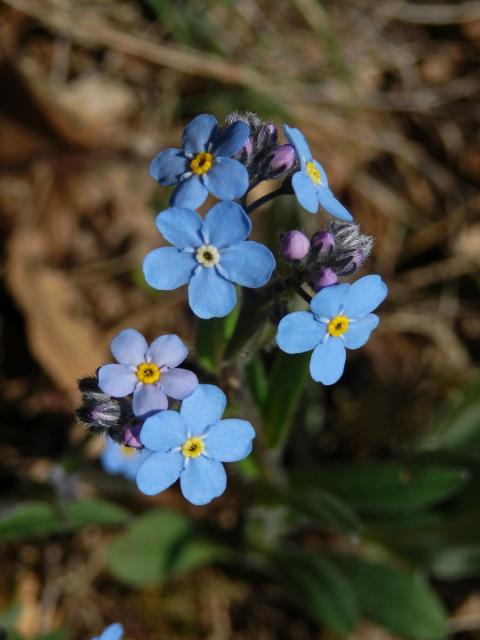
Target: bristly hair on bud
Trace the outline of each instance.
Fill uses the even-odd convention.
[[[326,272],[338,276],[347,276],[352,274],[360,268],[372,251],[374,241],[372,237],[361,233],[359,225],[352,223],[344,223],[332,222],[327,230],[315,233],[311,240],[311,249],[308,260],[307,269],[310,273],[315,274]],[[325,278],[314,278],[318,288]]]
[[[125,430],[137,421],[133,414],[130,400],[123,398],[114,398],[102,392],[98,385],[98,380],[96,376],[90,376],[79,380],[78,384],[82,397],[82,404],[75,412],[75,418],[84,424],[88,431],[97,434],[107,435],[116,442],[123,443]]]

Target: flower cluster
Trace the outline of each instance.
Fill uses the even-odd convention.
[[[378,275],[365,276],[352,283],[340,283],[341,277],[352,276],[364,263],[373,246],[373,238],[361,233],[350,212],[332,193],[325,170],[314,157],[303,134],[297,129],[284,125],[285,141],[280,140],[277,127],[253,114],[232,113],[221,126],[213,115],[200,114],[185,127],[181,147],[172,147],[160,152],[151,163],[150,175],[163,186],[174,186],[168,208],[158,214],[155,225],[169,245],[156,248],[144,257],[143,270],[146,281],[153,289],[169,291],[187,284],[190,309],[202,320],[227,316],[237,304],[237,287],[245,288],[243,321],[253,319],[241,335],[248,336],[263,327],[253,325],[275,318],[278,325],[276,344],[286,353],[313,351],[310,366],[312,379],[330,386],[343,375],[347,349],[356,349],[364,345],[380,320],[373,312],[384,299],[388,288]],[[189,352],[183,341],[174,334],[158,336],[150,345],[135,328],[122,330],[110,343],[116,363],[101,365],[96,376],[80,380],[83,402],[76,415],[93,433],[104,433],[111,438],[101,458],[106,471],[136,478],[138,488],[147,495],[158,494],[178,481],[184,497],[193,504],[202,505],[223,494],[227,482],[223,463],[241,460],[250,453],[255,432],[249,421],[222,417],[226,406],[226,395],[216,385],[200,384],[194,372],[180,367]],[[276,272],[276,261],[269,248],[251,239],[253,212],[267,201],[293,193],[302,207],[314,215],[320,209],[335,219],[327,228],[308,236],[300,230],[287,231],[281,238],[281,254],[291,271],[287,278]],[[249,193],[259,183],[278,179],[278,188],[249,203]],[[287,312],[293,291],[309,302],[309,310]],[[210,195],[219,200],[201,215],[198,210]],[[257,303],[264,315],[251,312]],[[168,402],[181,401],[180,408]]]

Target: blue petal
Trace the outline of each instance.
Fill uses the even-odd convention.
[[[252,226],[251,221],[242,208],[238,204],[231,202],[220,202],[211,208],[205,217],[202,231],[204,240],[207,244],[211,244],[218,248],[224,248],[242,241],[246,239],[250,233]]]
[[[346,352],[344,344],[341,338],[333,337],[329,337],[327,341],[316,346],[313,352],[310,363],[310,372],[313,379],[326,385],[331,385],[338,381],[342,374],[344,369],[346,358]]]
[[[164,410],[148,418],[143,425],[140,434],[140,439],[143,445],[148,449],[152,451],[162,451],[167,452],[177,447],[182,445],[187,438],[187,426],[184,418],[178,412],[170,410]]]
[[[320,318],[330,319],[342,312],[348,295],[349,290],[351,285],[347,283],[342,284],[338,284],[327,287],[321,290],[311,301],[311,310]]]
[[[100,389],[105,393],[113,397],[123,397],[132,393],[138,381],[135,373],[121,364],[108,364],[102,366],[98,371],[98,381]]]
[[[202,220],[198,213],[190,209],[178,207],[172,207],[158,214],[156,221],[157,227],[166,240],[175,246],[182,249],[187,248],[195,248],[202,244],[201,240],[200,231],[202,227]]]
[[[167,334],[158,337],[152,342],[148,349],[148,354],[153,362],[157,364],[160,367],[166,366],[170,368],[174,368],[184,361],[188,354],[188,349],[181,339],[176,334]]]
[[[312,350],[316,345],[320,343],[324,336],[326,331],[326,325],[316,320],[313,314],[307,311],[301,311],[287,314],[279,324],[276,339],[279,348],[285,352],[291,354],[300,353]]]
[[[245,122],[237,121],[232,124],[223,131],[219,136],[213,147],[213,152],[216,157],[230,157],[244,146],[249,136],[249,127]]]
[[[219,496],[225,491],[227,480],[225,471],[223,466],[220,462],[201,456],[197,458],[191,458],[188,465],[181,474],[180,479],[180,484],[183,495],[187,500],[196,505],[203,505],[208,503],[213,499]]]
[[[121,640],[122,636],[123,636],[124,630],[122,625],[118,623],[114,623],[106,628],[102,633],[97,640]],[[95,638],[91,640],[96,640]]]
[[[197,264],[193,254],[189,254],[183,253],[174,247],[165,247],[151,251],[145,258],[143,264],[143,270],[146,281],[151,287],[161,290],[172,290],[185,284],[189,281]]]
[[[352,221],[353,217],[348,211],[334,196],[330,189],[326,188],[320,188],[317,192],[318,200],[321,206],[331,215],[339,219],[347,221]]]
[[[217,423],[221,418],[226,406],[226,397],[222,390],[213,385],[201,384],[196,389],[190,397],[183,401],[180,412],[192,434],[202,434],[206,427]]]
[[[195,209],[201,206],[207,197],[208,191],[198,175],[193,175],[178,183],[170,199],[170,204],[173,206],[185,207],[186,208]]]
[[[252,440],[255,436],[255,432],[252,426],[248,421],[237,419],[225,419],[210,427],[205,438],[206,454],[214,459],[223,462],[232,462],[240,460],[244,458],[250,453],[252,446]]]
[[[115,442],[108,440],[101,456],[102,465],[105,471],[110,474],[117,474],[123,469],[124,461],[121,451],[120,445]]]
[[[138,417],[144,417],[153,412],[163,410],[168,408],[168,400],[166,395],[159,385],[155,384],[148,384],[138,383],[133,393],[133,398],[132,407],[134,414]]]
[[[284,131],[288,141],[295,149],[297,157],[303,169],[305,163],[312,160],[312,154],[308,144],[302,132],[295,128],[292,128],[287,125],[284,125]]]
[[[159,182],[162,186],[169,186],[177,183],[185,172],[189,170],[188,160],[181,149],[172,148],[168,148],[157,155],[151,163],[150,168],[150,176]]]
[[[273,255],[268,248],[261,244],[253,241],[244,241],[222,252],[219,266],[225,273],[228,279],[240,285],[252,288],[260,287],[266,284],[270,279],[272,273],[276,265]]]
[[[162,452],[156,452],[151,455],[142,463],[136,477],[137,486],[145,495],[154,495],[163,491],[172,485],[179,477],[184,465],[184,458],[181,453],[172,451],[168,453]]]
[[[318,209],[318,202],[317,191],[310,178],[306,174],[300,171],[293,175],[292,180],[292,186],[298,201],[305,209],[311,213],[316,213]]]
[[[217,273],[216,269],[213,267],[208,268],[200,267],[190,281],[188,289],[188,297],[190,306],[195,315],[203,319],[209,319],[213,317],[222,317],[226,315],[234,308],[236,301],[236,293],[234,285]]]
[[[384,300],[388,293],[388,287],[379,275],[367,275],[354,282],[351,286],[345,301],[344,312],[347,317],[356,318],[366,315],[376,309],[380,303]]]
[[[183,145],[185,152],[192,154],[207,151],[208,145],[217,127],[217,120],[213,115],[205,114],[200,114],[193,119],[185,129],[183,135]]]
[[[243,196],[247,190],[249,182],[249,178],[247,170],[239,161],[229,158],[217,158],[212,168],[202,176],[205,187],[217,198],[221,200],[232,200]]]
[[[379,322],[378,316],[374,314],[368,314],[368,315],[349,323],[349,327],[347,331],[344,335],[345,341],[345,346],[350,349],[356,349],[362,347],[368,340],[372,331],[378,326]]]
[[[125,365],[137,365],[144,362],[148,346],[147,342],[141,333],[134,329],[130,328],[120,331],[112,340],[110,346],[113,355],[118,362]]]
[[[140,451],[136,451],[127,457],[123,455],[125,459],[124,465],[123,472],[124,477],[130,480],[134,480],[139,468],[143,462],[151,454],[145,450]]]

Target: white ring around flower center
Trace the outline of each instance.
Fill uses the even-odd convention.
[[[220,254],[218,250],[215,246],[211,245],[202,245],[197,249],[196,256],[197,261],[203,266],[209,268],[214,266],[219,263],[220,259]]]

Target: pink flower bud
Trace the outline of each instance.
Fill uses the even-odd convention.
[[[311,245],[313,250],[319,255],[325,256],[331,253],[335,245],[335,241],[334,234],[329,231],[318,231],[312,236],[311,241]]]
[[[308,254],[310,247],[310,242],[307,236],[300,231],[296,230],[293,230],[286,233],[281,236],[281,253],[285,259],[293,261],[298,261],[303,259]]]
[[[324,288],[338,283],[338,277],[332,269],[326,267],[319,270],[312,275],[311,285],[313,289],[317,292]]]

